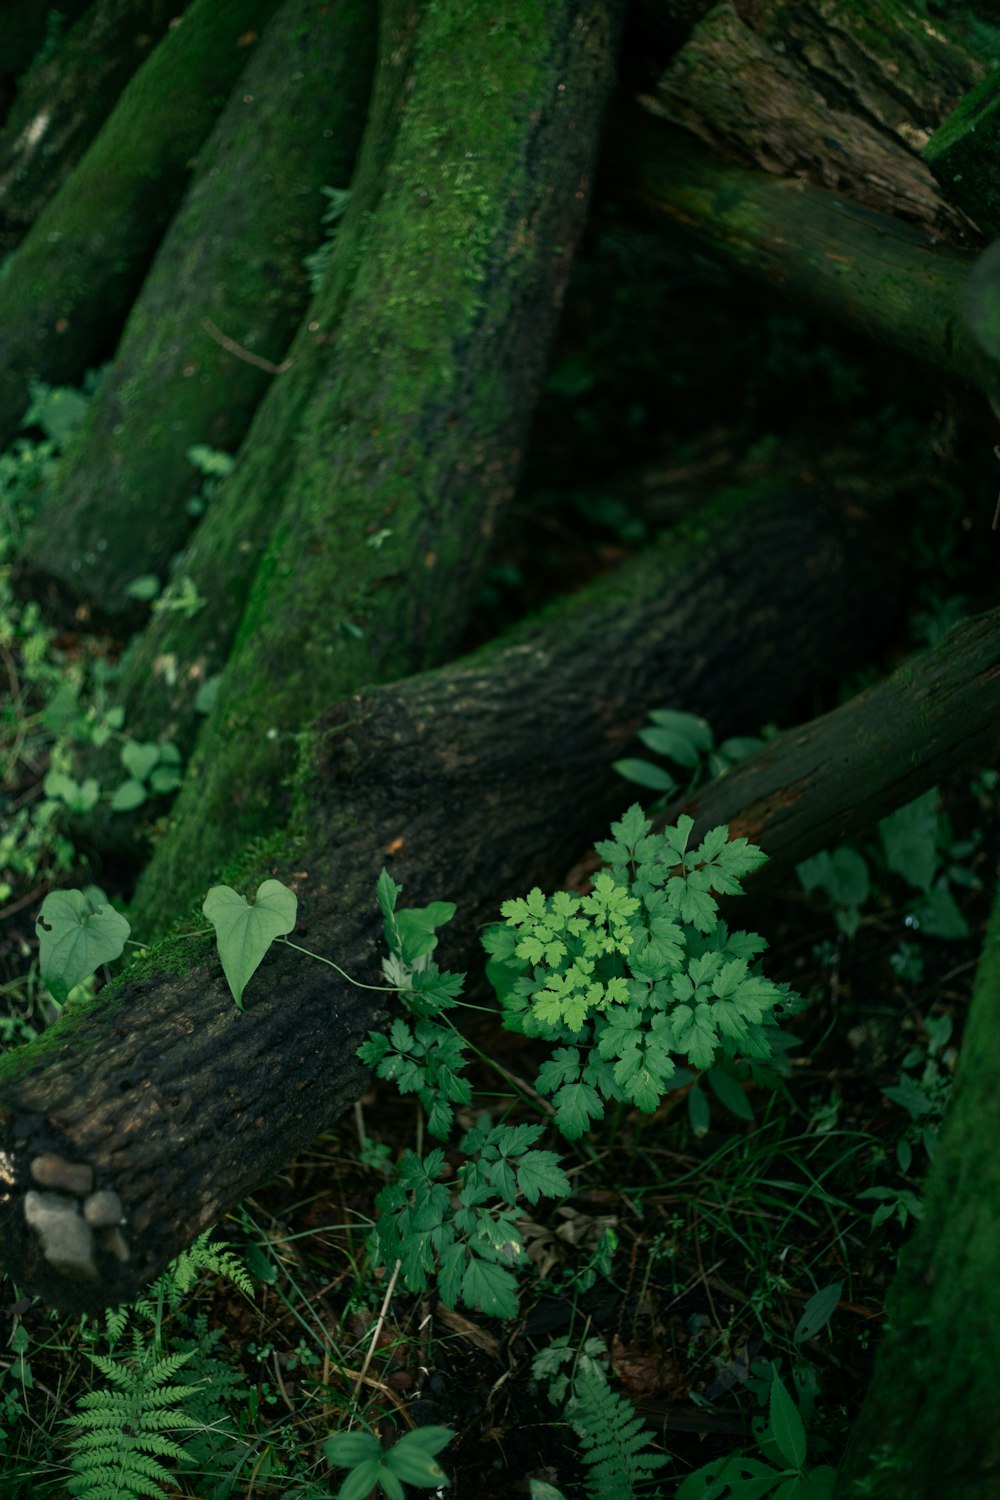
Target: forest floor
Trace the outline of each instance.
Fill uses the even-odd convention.
[[[230,1436],[210,1462],[177,1476],[177,1496],[311,1497],[336,1491],[321,1442],[353,1416],[385,1438],[426,1423],[455,1429],[441,1460],[458,1497],[585,1495],[579,1439],[564,1409],[568,1381],[590,1365],[603,1369],[647,1423],[651,1445],[671,1461],[638,1492],[671,1497],[689,1472],[734,1449],[753,1453],[775,1370],[793,1393],[809,1434],[809,1463],[836,1463],[867,1386],[899,1252],[920,1212],[920,1189],[952,1081],[1000,850],[1000,775],[990,766],[953,775],[914,826],[907,859],[875,830],[840,871],[806,892],[794,872],[752,886],[733,917],[767,938],[766,973],[808,998],[777,1088],[747,1088],[742,1118],[694,1085],[675,1090],[652,1116],[625,1111],[577,1149],[554,1137],[576,1190],[556,1208],[532,1210],[519,1316],[506,1323],[391,1288],[365,1252],[374,1199],[390,1164],[422,1138],[415,1106],[382,1086],[216,1229],[250,1273],[255,1295],[206,1271],[175,1305],[161,1296],[133,1325],[160,1350],[194,1347]],[[753,308],[711,268],[618,221],[608,208],[577,273],[535,434],[524,492],[467,636],[470,647],[551,595],[613,565],[744,462],[852,469],[893,494],[882,525],[896,541],[904,608],[893,649],[846,683],[818,685],[799,718],[823,712],[990,599],[993,583],[969,517],[992,513],[981,472],[967,457],[987,442],[962,396],[931,400],[911,373],[759,299]],[[24,814],[29,832],[0,848],[0,1040],[9,1047],[39,1031],[50,1013],[34,965],[36,910],[49,887],[92,880],[48,827],[30,848],[32,810],[43,803],[60,682],[94,678],[94,663],[114,660],[114,644],[46,633],[35,613],[9,601],[0,609],[0,677],[9,685],[0,736],[4,838]],[[88,1359],[104,1330],[60,1317],[7,1288],[0,1351],[0,1473],[3,1495],[67,1492],[66,1418],[99,1378]],[[481,1052],[519,1076],[532,1073],[531,1046],[479,1013],[469,1034]],[[484,1065],[473,1070],[478,1108],[502,1104],[506,1086]],[[468,999],[489,1006],[489,990],[473,976]],[[622,781],[622,809],[641,794]]]

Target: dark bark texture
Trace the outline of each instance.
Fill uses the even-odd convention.
[[[448,659],[460,639],[501,520],[514,494],[537,394],[586,207],[616,55],[618,7],[601,0],[561,0],[561,4],[503,11],[470,49],[465,0],[442,0],[427,10],[417,32],[412,79],[378,205],[365,228],[329,379],[313,395],[291,454],[288,487],[209,715],[165,833],[139,883],[137,905],[151,930],[238,855],[243,843],[280,827],[288,810],[284,790],[295,737],[324,707],[368,682],[396,679]],[[214,581],[195,579],[204,594]]]
[[[975,256],[939,242],[916,227],[803,182],[793,182],[720,161],[683,131],[636,112],[624,121],[612,149],[616,175],[627,197],[660,223],[673,226],[700,247],[752,280],[782,291],[800,305],[904,353],[957,380],[990,388],[995,377],[993,364],[975,346],[963,319],[963,295]]]
[[[123,661],[118,690],[129,735],[141,741],[170,740],[187,760],[204,719],[195,706],[202,688],[221,675],[237,632],[251,587],[292,478],[292,457],[303,418],[313,397],[329,383],[337,364],[338,331],[367,239],[367,229],[386,188],[386,173],[411,85],[414,41],[424,0],[389,0],[380,7],[378,55],[371,105],[345,216],[338,229],[333,259],[289,349],[282,374],[274,377],[252,421],[235,468],[198,526],[183,556],[183,573],[197,583],[203,603],[196,613],[164,609],[153,613],[143,631],[135,636]],[[82,846],[136,865],[144,851],[151,816],[162,816],[163,805],[135,814],[112,813],[103,805],[75,824],[75,835]],[[81,777],[92,775],[104,786],[114,785],[119,773],[118,750],[89,748],[77,767]]]
[[[77,383],[87,368],[103,361],[110,353],[162,235],[184,191],[192,164],[277,0],[196,0],[134,76],[77,168],[42,213],[0,278],[0,444],[7,444],[29,403],[29,381],[33,377],[52,383]]]
[[[664,822],[675,822],[678,810],[695,817],[695,837],[719,823],[728,823],[733,836],[745,836],[762,847],[779,868],[797,863],[819,848],[832,847],[870,831],[879,819],[912,800],[956,769],[994,763],[1000,714],[1000,611],[993,611],[957,626],[941,644],[907,661],[887,678],[834,711],[775,737],[759,751],[666,814]]]
[[[200,153],[198,173],[174,218],[134,304],[120,345],[74,443],[71,458],[59,468],[19,556],[19,587],[39,599],[55,595],[113,624],[137,611],[127,587],[141,573],[165,577],[194,525],[184,505],[200,482],[186,455],[195,443],[235,453],[265,390],[275,378],[311,296],[305,257],[323,244],[324,185],[347,190],[366,115],[374,57],[375,15],[369,0],[343,0],[320,6],[313,0],[286,0],[256,43],[240,83]]]
[[[14,250],[51,197],[62,184],[98,132],[125,85],[165,33],[169,23],[180,18],[189,0],[96,0],[54,48],[50,57],[26,73],[0,135],[0,254]]]
[[[802,178],[962,244],[976,233],[965,217],[944,198],[920,154],[931,133],[965,92],[983,77],[983,66],[942,28],[926,26],[899,0],[877,0],[863,6],[844,5],[840,0],[724,0],[702,20],[661,79],[651,102],[671,121],[685,126],[725,157],[786,177]]]
[[[441,951],[447,967],[476,963],[476,923],[495,914],[500,899],[538,883],[553,887],[572,859],[631,799],[611,769],[651,705],[668,704],[704,713],[723,734],[784,713],[813,682],[817,659],[834,675],[871,647],[884,623],[884,596],[871,591],[879,559],[857,528],[806,490],[740,505],[727,498],[683,531],[473,657],[434,672],[348,698],[319,721],[306,745],[295,826],[231,877],[250,892],[272,873],[297,889],[301,916],[294,940],[334,959],[359,980],[377,984],[379,927],[373,893],[378,869],[388,863],[411,905],[452,895],[462,904]],[[23,1287],[66,1309],[94,1309],[132,1299],[182,1246],[289,1160],[358,1097],[367,1083],[352,1050],[384,1012],[384,997],[355,987],[285,946],[271,951],[236,1011],[206,938],[172,938],[93,1003],[69,1011],[39,1039],[0,1061],[0,1261]],[[118,1195],[122,1222],[86,1234],[80,1206],[104,1190]]]

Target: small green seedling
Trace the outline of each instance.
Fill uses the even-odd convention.
[[[831,1500],[837,1472],[828,1466],[807,1469],[807,1436],[799,1410],[776,1370],[771,1378],[768,1421],[756,1419],[754,1425],[758,1448],[765,1457],[756,1460],[740,1452],[709,1463],[688,1476],[677,1491],[677,1500],[761,1500],[770,1495],[784,1500]]]
[[[688,773],[682,782],[663,766],[641,758],[627,758],[614,762],[613,767],[625,779],[662,794],[655,806],[672,794],[681,795],[703,779],[706,771],[711,778],[722,774],[738,761],[759,748],[764,741],[751,737],[732,737],[716,747],[712,727],[700,716],[676,710],[658,709],[648,713],[651,725],[639,731],[638,737],[648,749]]]
[[[181,756],[177,746],[171,742],[140,742],[129,738],[121,749],[121,762],[129,777],[115,790],[111,800],[111,810],[117,812],[132,811],[143,805],[151,794],[166,795],[176,790],[182,779]]]
[[[388,1450],[383,1449],[377,1437],[370,1433],[361,1431],[333,1434],[324,1443],[324,1454],[331,1464],[351,1471],[337,1492],[337,1500],[367,1500],[377,1486],[392,1500],[405,1500],[404,1483],[426,1489],[443,1488],[450,1483],[435,1457],[454,1437],[453,1429],[428,1425],[408,1432]]]

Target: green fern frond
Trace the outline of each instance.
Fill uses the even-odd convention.
[[[249,1297],[255,1296],[253,1283],[241,1259],[225,1244],[210,1241],[211,1230],[206,1230],[200,1235],[170,1263],[160,1277],[150,1284],[144,1295],[135,1301],[134,1310],[152,1319],[157,1319],[157,1301],[165,1301],[173,1313],[178,1311],[184,1299],[193,1289],[202,1273],[223,1276],[232,1282]]]
[[[176,1408],[194,1395],[195,1387],[171,1382],[191,1356],[190,1351],[155,1358],[152,1348],[143,1344],[140,1333],[133,1334],[133,1355],[125,1359],[89,1353],[90,1361],[114,1386],[81,1395],[75,1413],[64,1424],[75,1430],[70,1443],[72,1476],[66,1489],[80,1500],[131,1500],[146,1497],[162,1500],[163,1486],[172,1483],[173,1475],[161,1460],[184,1463],[186,1451],[166,1433],[192,1427],[190,1415]]]
[[[580,1440],[583,1460],[588,1467],[586,1482],[589,1500],[633,1500],[636,1485],[647,1478],[668,1461],[666,1455],[645,1452],[650,1434],[626,1398],[599,1378],[589,1373],[581,1373],[576,1383],[577,1400],[572,1409],[572,1421]]]
[[[123,1335],[129,1316],[129,1308],[125,1304],[107,1311],[105,1317],[105,1329],[108,1342],[111,1347],[117,1344]]]

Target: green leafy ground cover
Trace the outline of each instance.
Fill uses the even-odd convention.
[[[134,1307],[98,1321],[60,1319],[8,1288],[0,1369],[0,1471],[8,1494],[103,1494],[101,1472],[117,1466],[117,1493],[310,1498],[376,1478],[428,1484],[438,1463],[459,1495],[667,1495],[765,1494],[801,1475],[819,1496],[866,1387],[896,1253],[920,1207],[920,1187],[950,1085],[1000,841],[996,774],[987,768],[955,778],[909,815],[767,894],[744,897],[737,920],[768,940],[766,1000],[793,991],[807,999],[775,1068],[720,1065],[697,1023],[697,986],[750,984],[758,951],[689,955],[703,966],[671,1005],[692,1019],[663,1046],[649,1044],[657,1011],[642,1002],[665,976],[632,972],[620,947],[633,911],[613,873],[636,854],[634,829],[604,850],[611,874],[563,897],[512,891],[488,960],[516,1029],[504,1028],[485,970],[470,977],[465,997],[485,1007],[443,1051],[432,1008],[456,997],[446,966],[449,890],[429,917],[406,913],[383,886],[388,962],[383,981],[422,993],[428,1013],[403,1015],[369,1059],[384,1077],[354,1112],[189,1253]],[[955,415],[884,400],[886,364],[852,358],[785,313],[742,322],[705,268],[659,269],[672,320],[677,314],[669,276],[696,276],[690,326],[680,322],[664,466],[715,471],[751,446],[758,462],[801,462],[809,409],[786,415],[793,386],[886,466],[894,484],[916,471],[927,502],[898,530],[913,591],[904,650],[976,604],[981,586],[960,527],[956,452],[971,447]],[[159,762],[130,740],[114,706],[114,651],[81,628],[57,635],[7,591],[0,600],[0,660],[9,685],[2,726],[4,808],[0,845],[0,1037],[10,1046],[43,1028],[61,997],[38,974],[68,959],[36,947],[35,921],[47,892],[60,890],[42,943],[68,945],[70,964],[115,963],[114,871],[88,871],[60,827],[60,807],[88,801],[92,789],[69,786],[64,747],[79,737],[120,736],[122,782],[152,793]],[[603,287],[626,285],[629,254],[642,272],[654,250],[612,226],[577,280],[532,462],[534,491],[562,492],[504,538],[476,629],[483,634],[551,591],[612,563],[649,530],[641,509],[619,504],[611,479],[625,453],[643,463],[664,416],[642,400],[657,360],[647,275],[610,310]],[[72,426],[73,396],[41,392],[28,434],[0,462],[7,557],[23,514]],[[262,940],[290,929],[280,901],[262,938],[252,893],[229,892],[205,914],[222,933],[234,1002],[250,1005]],[[680,781],[697,769],[677,746],[678,723],[655,720],[634,754]],[[408,1265],[391,1238],[418,1195],[444,1240]],[[707,329],[732,349],[732,385],[701,354]],[[667,913],[649,912],[653,969],[674,944]],[[706,891],[685,891],[684,925],[697,935]],[[573,472],[599,481],[570,499]],[[600,929],[605,948],[589,955],[582,938]],[[818,693],[802,717],[831,705]],[[358,1436],[350,1451],[330,1435]]]

